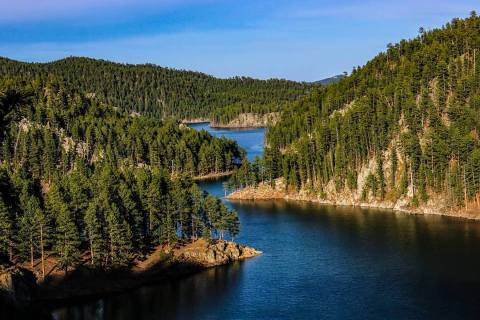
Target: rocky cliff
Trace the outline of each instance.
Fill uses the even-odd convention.
[[[480,210],[477,208],[471,208],[467,210],[463,208],[456,209],[448,206],[444,198],[440,195],[431,194],[427,203],[416,206],[411,206],[411,196],[407,195],[395,200],[373,198],[363,199],[358,191],[352,191],[344,190],[340,192],[335,191],[333,182],[328,185],[326,194],[306,189],[302,189],[298,191],[287,190],[283,177],[275,181],[274,187],[269,184],[262,183],[255,187],[249,187],[238,190],[229,194],[226,198],[230,200],[270,200],[281,199],[289,201],[306,201],[330,205],[351,206],[368,207],[393,210],[406,213],[415,214],[427,214],[448,216],[476,220],[480,220]]]

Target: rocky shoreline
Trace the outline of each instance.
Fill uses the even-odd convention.
[[[0,297],[4,304],[15,305],[20,308],[49,304],[53,304],[78,298],[96,296],[132,289],[148,284],[180,278],[208,268],[227,264],[261,255],[262,252],[247,246],[228,241],[208,241],[204,239],[200,239],[171,249],[167,247],[157,247],[145,260],[136,262],[131,267],[108,271],[102,271],[91,268],[87,265],[80,267],[66,275],[47,277],[44,281],[37,280],[32,272],[24,268],[17,266],[6,267],[0,268]]]
[[[262,128],[269,126],[267,125],[272,125],[278,122],[280,118],[280,113],[276,112],[272,112],[270,113],[262,114],[248,113],[244,113],[240,114],[234,119],[233,119],[227,123],[210,122],[210,128],[229,129],[239,129]]]
[[[186,125],[191,124],[205,123],[209,123],[210,121],[210,119],[206,118],[194,118],[192,119],[183,119],[181,122],[181,123]]]
[[[264,114],[244,113],[238,115],[238,116],[227,123],[224,123],[213,121],[207,118],[203,118],[187,119],[182,120],[183,125],[195,124],[204,123],[208,123],[211,128],[222,129],[247,129],[264,128],[268,126],[268,125],[272,125],[279,121],[281,115],[277,112],[272,112]]]
[[[211,173],[206,175],[202,175],[193,177],[193,181],[197,181],[216,180],[217,179],[231,176],[233,173],[233,171],[228,171],[224,172],[216,173]]]
[[[415,208],[408,205],[409,201],[406,199],[400,199],[397,201],[385,201],[373,200],[369,202],[361,201],[350,194],[336,194],[335,197],[325,199],[316,194],[302,190],[299,192],[287,192],[282,181],[277,181],[274,188],[268,184],[261,184],[256,187],[248,187],[232,192],[224,198],[232,201],[239,200],[259,201],[270,200],[300,201],[337,206],[347,206],[391,210],[408,214],[425,215],[435,215],[452,217],[473,220],[480,220],[480,210],[453,210],[438,204],[441,200],[432,200],[428,203]]]

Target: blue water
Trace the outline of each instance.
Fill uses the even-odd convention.
[[[409,215],[388,211],[326,206],[303,203],[288,203],[281,201],[260,202],[226,202],[239,213],[242,225],[241,236],[236,240],[264,251],[262,256],[228,266],[210,269],[182,280],[145,287],[130,292],[72,305],[58,309],[53,314],[59,319],[319,319],[475,319],[480,317],[480,223],[438,217]],[[236,139],[252,155],[259,151],[256,146],[263,141],[264,130],[236,131],[213,130],[213,134],[226,134]],[[223,195],[222,180],[201,184],[205,189],[219,196]]]
[[[199,123],[195,124],[191,124],[188,126],[197,130],[205,130],[214,136],[221,137],[221,136],[235,140],[239,145],[247,151],[247,156],[249,160],[253,160],[254,158],[263,154],[264,137],[265,133],[265,129],[261,128],[249,129],[236,130],[228,129],[218,129],[210,128],[208,123]]]

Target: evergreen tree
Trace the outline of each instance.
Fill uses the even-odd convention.
[[[107,261],[108,251],[106,243],[106,223],[104,214],[101,209],[98,198],[94,198],[90,203],[85,213],[85,222],[88,241],[89,243],[91,264],[99,266],[105,265]]]
[[[54,243],[54,248],[57,255],[60,268],[64,269],[66,274],[69,268],[75,267],[80,261],[80,235],[74,218],[68,207],[64,202],[57,188],[53,189],[51,197],[51,206],[55,213],[55,220],[56,224],[55,229],[56,233]]]

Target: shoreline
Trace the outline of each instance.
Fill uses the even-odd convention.
[[[239,125],[219,124],[209,124],[210,128],[217,129],[229,129],[234,130],[236,129],[240,130],[257,129],[266,128],[267,126],[262,124],[256,125]]]
[[[228,172],[212,173],[205,175],[197,176],[193,177],[193,180],[196,181],[203,181],[214,180],[222,178],[231,176],[233,173],[233,171],[226,171]]]
[[[182,119],[181,123],[185,125],[196,124],[208,124],[209,127],[213,129],[229,129],[233,130],[237,129],[240,130],[257,129],[266,128],[271,121],[270,120],[274,120],[273,122],[277,121],[277,115],[273,115],[272,117],[272,113],[263,115],[259,114],[241,114],[236,118],[232,120],[228,123],[218,123],[207,118]]]
[[[186,125],[191,124],[210,123],[210,119],[206,118],[196,118],[192,119],[183,119],[181,122],[181,123]]]
[[[288,193],[283,190],[274,189],[269,186],[261,185],[255,188],[249,187],[232,192],[224,198],[230,201],[262,201],[283,200],[289,202],[307,202],[331,206],[354,207],[367,208],[385,210],[414,215],[431,215],[470,220],[475,221],[480,221],[480,210],[473,210],[469,211],[463,210],[455,210],[438,208],[438,207],[422,205],[417,208],[413,208],[406,205],[405,202],[399,200],[395,202],[386,200],[382,201],[363,202],[350,198],[346,198],[338,200],[323,199],[318,196],[298,193]]]
[[[265,128],[268,126],[263,124],[245,125],[235,125],[227,124],[213,123],[212,121],[208,120],[182,120],[182,124],[187,125],[187,126],[193,124],[208,124],[209,127],[213,129],[227,129],[236,130],[236,129],[240,130],[257,129]]]
[[[163,246],[158,247],[142,261],[137,261],[129,267],[120,268],[109,270],[101,270],[93,268],[87,262],[65,275],[63,272],[57,272],[43,280],[37,280],[30,283],[29,296],[19,296],[15,289],[20,285],[25,286],[25,279],[35,277],[31,270],[17,266],[12,266],[11,275],[20,269],[23,273],[23,277],[12,276],[10,283],[11,288],[0,287],[6,301],[13,306],[20,308],[36,308],[48,306],[47,310],[78,299],[86,299],[100,297],[104,295],[118,293],[148,285],[177,280],[204,270],[218,266],[226,265],[261,255],[261,251],[247,246],[224,240],[208,241],[202,238],[195,241],[177,246],[171,249]],[[3,273],[2,277],[8,276],[7,272]]]

